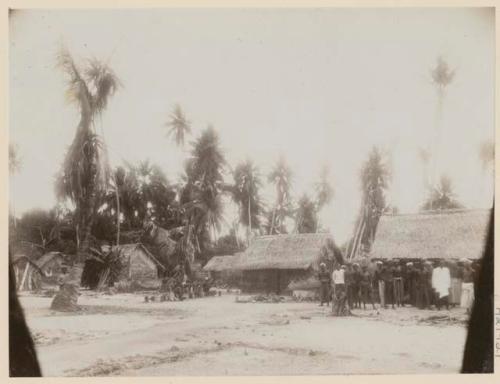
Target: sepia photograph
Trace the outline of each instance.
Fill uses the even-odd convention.
[[[362,375],[493,373],[495,352],[494,295],[495,71],[495,7],[286,8],[162,7],[99,9],[8,9],[8,254],[9,276],[9,377],[148,377]]]

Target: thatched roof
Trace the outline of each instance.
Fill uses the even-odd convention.
[[[444,212],[433,212],[417,214],[395,215],[381,216],[370,257],[389,259],[393,258],[458,259],[462,258],[477,259],[481,257],[486,239],[491,210],[456,210]]]
[[[236,255],[218,256],[213,256],[203,268],[204,271],[218,272],[230,270],[234,270],[234,265],[240,254],[234,254]]]
[[[53,260],[54,258],[58,258],[62,263],[65,259],[65,257],[62,253],[58,252],[49,252],[42,255],[38,260],[37,258],[36,263],[42,270],[46,265],[46,264]]]
[[[164,267],[157,259],[143,244],[139,243],[132,244],[126,244],[115,246],[113,246],[110,254],[108,257],[112,257],[111,255],[116,255],[120,258],[125,260],[129,260],[137,252],[141,252],[145,254],[157,267],[163,270],[165,269]]]
[[[312,266],[316,266],[321,258],[333,259],[336,247],[331,235],[327,233],[316,233],[312,234],[303,234],[277,235],[256,237],[249,246],[238,258],[234,263],[233,268],[243,270],[278,269],[307,269]]]

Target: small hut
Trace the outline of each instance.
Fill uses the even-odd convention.
[[[95,256],[90,258],[86,261],[84,271],[82,275],[82,285],[87,286],[93,289],[108,286],[118,285],[126,287],[132,287],[148,289],[153,288],[158,288],[160,285],[160,277],[163,273],[165,268],[148,250],[144,245],[140,243],[134,244],[126,244],[112,247],[110,253],[102,258]]]
[[[60,252],[48,252],[43,255],[35,262],[42,272],[43,274],[43,282],[52,285],[57,285],[60,277],[68,271],[69,267],[66,262],[66,258],[64,254]]]
[[[324,261],[330,271],[335,259],[341,260],[342,256],[333,239],[329,233],[314,233],[308,234],[273,235],[256,237],[245,251],[235,259],[231,269],[242,270],[242,288],[246,291],[264,292],[269,293],[274,292],[280,294],[289,290],[288,286],[293,281],[306,280],[317,273],[320,263]]]
[[[16,291],[30,291],[37,290],[41,289],[41,285],[43,272],[40,269],[37,264],[24,254],[15,254],[10,261],[13,269],[16,286]]]
[[[381,217],[370,255],[372,259],[399,259],[412,260],[425,259],[436,260],[445,259],[449,260],[453,259],[457,260],[464,258],[473,260],[481,258],[486,240],[491,210],[452,210],[450,211],[433,211],[416,214],[385,215]]]

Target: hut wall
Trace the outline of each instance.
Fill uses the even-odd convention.
[[[154,262],[150,260],[147,256],[141,253],[136,252],[135,254],[131,256],[129,264],[129,278],[136,280],[145,280],[158,279],[158,269]]]
[[[240,284],[243,291],[249,293],[264,293],[269,294],[273,293],[280,294],[290,294],[287,290],[289,283],[293,280],[307,275],[307,270],[270,269],[264,270],[254,270],[244,271],[242,275],[241,284]]]

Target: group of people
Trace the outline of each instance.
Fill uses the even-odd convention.
[[[320,305],[329,305],[331,300],[334,314],[340,316],[349,314],[352,308],[361,308],[366,309],[366,304],[371,305],[374,310],[377,303],[383,308],[390,306],[394,308],[409,305],[422,309],[428,309],[434,307],[439,310],[443,307],[458,306],[465,308],[470,313],[474,297],[474,287],[479,266],[466,258],[459,261],[415,261],[405,262],[401,260],[393,260],[358,263],[335,264],[331,273],[327,268],[325,263],[321,263],[318,278],[320,282]]]
[[[177,300],[183,301],[186,297],[190,298],[194,298],[208,296],[212,282],[209,277],[205,277],[203,280],[189,279],[184,267],[181,265],[177,265],[174,269],[172,275],[168,277],[164,277],[162,280],[162,285],[160,291],[163,292],[170,301]]]

